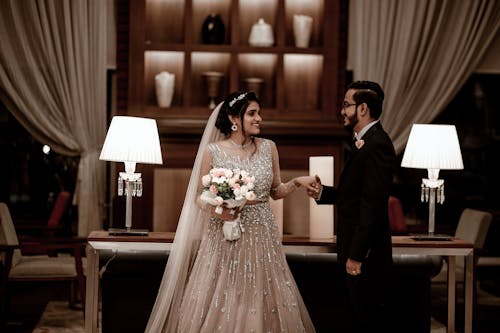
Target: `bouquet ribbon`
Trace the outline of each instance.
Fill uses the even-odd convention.
[[[223,228],[223,232],[225,239],[229,241],[233,241],[237,240],[241,237],[241,233],[243,232],[241,225],[240,218],[238,217],[237,219],[230,221],[224,221]]]

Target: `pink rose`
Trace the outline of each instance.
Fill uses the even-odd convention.
[[[218,196],[214,198],[214,202],[216,206],[221,206],[223,204],[223,200],[222,197]]]
[[[246,191],[245,198],[250,201],[251,201],[255,200],[256,197],[253,191],[248,191],[247,193]]]
[[[214,185],[212,185],[209,187],[209,191],[214,194],[217,194],[218,192],[217,187]]]

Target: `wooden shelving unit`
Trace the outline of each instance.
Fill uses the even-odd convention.
[[[338,117],[345,83],[347,20],[347,0],[117,0],[117,114],[153,118],[157,120],[161,138],[165,168],[191,168],[205,124],[211,112],[208,106],[207,86],[202,74],[207,71],[222,72],[224,76],[220,88],[219,100],[232,91],[245,89],[245,78],[258,77],[264,81],[260,95],[264,117],[262,135],[275,141],[279,148],[281,169],[308,170],[308,156],[333,155],[335,159],[335,178],[339,177],[343,162],[343,143],[347,135]],[[134,201],[133,227],[150,229],[155,207],[153,190],[156,185],[154,170],[159,166],[137,165],[138,172],[142,172],[145,185],[142,199]],[[167,71],[175,74],[175,90],[171,107],[159,108],[156,101],[154,76],[162,71]],[[210,13],[219,13],[224,23],[226,32],[223,44],[202,44],[202,24]],[[304,14],[313,17],[313,29],[309,48],[295,48],[292,24],[294,14]],[[271,47],[252,47],[248,41],[251,27],[261,17],[273,27],[274,43]],[[111,198],[114,203],[114,226],[121,226],[121,202]],[[113,178],[109,187],[114,188]]]
[[[264,80],[260,96],[266,117],[270,122],[266,128],[271,135],[284,127],[308,128],[312,134],[318,135],[318,129],[325,133],[340,129],[337,113],[345,78],[345,32],[346,0],[222,0],[218,1],[196,0],[136,0],[130,2],[127,114],[131,115],[144,116],[156,118],[163,132],[173,133],[184,120],[191,119],[192,127],[201,129],[210,112],[208,105],[207,88],[202,73],[209,71],[223,72],[219,100],[233,90],[246,90],[244,79],[256,77]],[[175,74],[175,91],[171,108],[159,108],[156,102],[154,78],[161,70]],[[211,13],[219,13],[224,23],[226,32],[224,44],[203,44],[201,29],[204,20]],[[294,44],[292,22],[294,14],[304,14],[313,17],[313,30],[309,48],[296,48]],[[252,47],[248,42],[251,27],[261,17],[273,27],[275,44],[269,47]]]

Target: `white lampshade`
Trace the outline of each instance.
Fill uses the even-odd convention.
[[[401,166],[408,168],[430,169],[453,170],[463,169],[464,167],[456,129],[454,125],[422,124],[413,124],[402,160]]]
[[[123,116],[114,116],[109,127],[100,156],[100,160],[120,162],[131,162],[151,164],[163,164],[159,137],[156,120],[147,118]]]

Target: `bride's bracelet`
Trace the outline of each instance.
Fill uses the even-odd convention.
[[[271,190],[273,194],[273,198],[283,198],[297,189],[300,185],[298,186],[295,182],[295,180],[292,180],[286,183],[281,183],[277,186]]]

